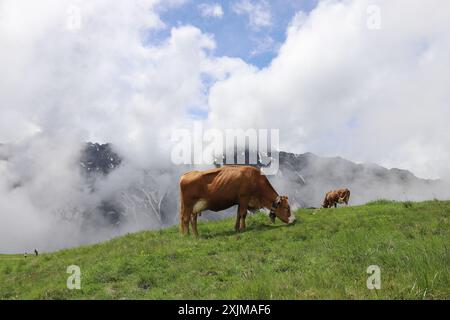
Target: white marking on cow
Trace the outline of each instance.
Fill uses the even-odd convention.
[[[289,225],[290,224],[293,223],[296,219],[294,215],[295,214],[291,214],[288,220]]]
[[[199,199],[195,204],[193,208],[193,213],[196,214],[201,212],[202,211],[206,209],[207,205],[207,201],[203,199]]]

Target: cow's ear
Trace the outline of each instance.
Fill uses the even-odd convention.
[[[279,197],[276,198],[275,202],[277,206],[281,204],[282,199],[283,198],[279,196]]]

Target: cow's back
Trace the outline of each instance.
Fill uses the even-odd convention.
[[[247,166],[233,166],[231,165],[205,171],[192,171],[183,175],[180,180],[180,190],[185,202],[187,201],[189,205],[193,205],[199,201],[206,201],[208,210],[217,211],[226,209],[238,203],[240,197],[254,194],[258,186],[258,180],[261,174],[258,168]]]

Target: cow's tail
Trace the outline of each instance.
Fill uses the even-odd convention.
[[[179,229],[181,233],[183,230],[183,220],[184,210],[185,212],[183,197],[181,191],[180,193],[180,202],[179,207],[180,205],[179,212]]]
[[[187,217],[188,213],[186,209],[185,202],[183,197],[183,193],[181,193],[180,196],[180,205],[179,220],[179,224],[180,232],[185,233],[186,233],[186,229],[185,231],[186,225],[186,219],[190,219]]]
[[[179,224],[180,232],[184,234],[189,233],[189,223],[190,215],[186,206],[183,189],[181,185],[181,180],[180,182],[180,199]]]
[[[183,217],[185,209],[183,195],[182,182],[182,178],[181,176],[179,183],[179,223],[179,231],[182,232],[183,232]]]

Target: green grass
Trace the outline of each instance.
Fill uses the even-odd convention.
[[[165,230],[130,234],[104,243],[25,258],[21,255],[0,255],[0,299],[450,299],[450,229],[449,224],[450,202],[431,201],[423,203],[378,201],[364,206],[318,210],[299,210],[296,214],[298,221],[295,225],[286,226],[279,222],[272,226],[265,215],[257,214],[248,216],[247,231],[237,234],[233,231],[234,221],[230,219],[199,223],[200,238],[180,236],[176,226]],[[381,290],[368,290],[366,286],[368,265],[378,265],[381,269]],[[67,267],[73,264],[81,268],[81,290],[66,289]]]

